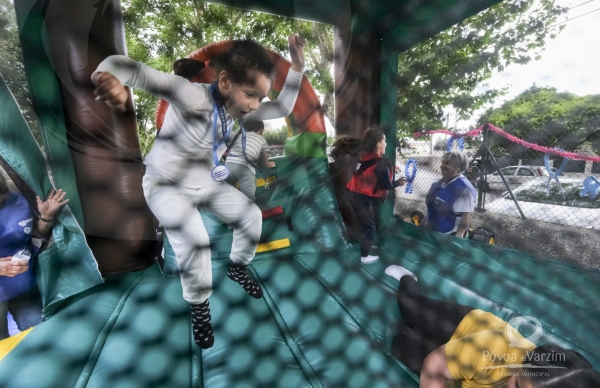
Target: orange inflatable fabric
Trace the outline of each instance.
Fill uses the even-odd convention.
[[[326,133],[324,118],[320,101],[312,86],[306,76],[303,76],[299,93],[296,103],[291,114],[286,120],[291,129],[292,135],[308,132]],[[187,57],[195,60],[204,62],[207,66],[203,69],[195,76],[190,79],[191,82],[204,83],[213,83],[216,79],[216,70],[208,66],[210,59],[217,54],[226,50],[230,47],[233,41],[229,40],[211,44],[199,49]],[[267,49],[268,54],[272,62],[275,66],[273,79],[270,92],[269,97],[276,97],[281,91],[285,82],[291,63],[279,54]],[[156,111],[155,121],[158,131],[162,126],[169,103],[163,100],[159,100]]]

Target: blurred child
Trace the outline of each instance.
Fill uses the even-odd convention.
[[[227,182],[234,186],[239,182],[241,192],[254,202],[255,200],[256,180],[255,176],[256,172],[255,168],[274,168],[276,164],[268,159],[267,149],[268,145],[266,140],[263,136],[264,130],[264,125],[263,121],[253,121],[244,123],[245,134],[242,132],[236,139],[227,155],[225,166],[229,169],[230,173]]]
[[[262,213],[255,204],[250,204],[239,191],[224,183],[230,172],[219,161],[233,135],[233,121],[247,122],[285,117],[291,113],[300,87],[304,65],[303,40],[295,35],[289,35],[288,40],[292,64],[283,88],[276,101],[262,102],[271,88],[271,74],[274,67],[265,49],[251,40],[234,41],[229,49],[210,60],[210,66],[216,71],[217,79],[213,84],[192,83],[186,77],[189,65],[195,73],[206,65],[198,61],[184,61],[174,68],[175,74],[164,73],[123,56],[110,56],[102,62],[92,76],[97,99],[120,111],[125,111],[130,97],[128,86],[151,93],[169,102],[163,126],[146,160],[147,168],[142,182],[145,197],[150,209],[163,226],[175,253],[183,289],[183,298],[191,304],[192,328],[195,341],[201,348],[213,347],[214,339],[208,298],[212,292],[212,269],[209,237],[198,208],[208,211],[233,228],[233,242],[230,257],[232,261],[227,276],[241,285],[251,297],[262,298],[262,289],[249,275],[247,267],[254,257],[262,229]]]
[[[362,141],[343,136],[337,139],[332,148],[331,154],[333,158],[345,155],[358,153],[360,160],[347,187],[351,194],[352,206],[361,227],[362,237],[360,250],[362,263],[370,263],[376,261],[380,257],[368,254],[374,243],[376,225],[373,204],[375,200],[385,200],[387,192],[405,184],[406,180],[403,176],[397,180],[393,180],[394,169],[391,162],[381,156],[385,153],[386,143],[385,134],[381,128],[374,127],[366,131]]]
[[[70,200],[65,198],[67,192],[51,190],[44,202],[37,196],[37,213],[31,208],[23,195],[9,190],[7,181],[0,172],[0,340],[9,337],[7,317],[9,311],[13,317],[19,330],[23,331],[42,322],[42,301],[36,282],[34,271],[35,258],[42,244],[42,239],[50,234],[55,215]]]

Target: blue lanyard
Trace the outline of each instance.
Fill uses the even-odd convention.
[[[217,96],[217,82],[211,83],[210,90],[211,94],[215,103],[213,106],[213,135],[212,139],[213,149],[213,159],[216,167],[219,165],[219,159],[217,156],[217,151],[220,146],[224,143],[226,144],[227,138],[230,133],[232,128],[227,129],[227,121],[224,108],[220,100]],[[220,117],[221,121],[222,131],[223,138],[218,142],[216,142],[217,130],[217,119]]]
[[[242,130],[242,136],[241,140],[242,144],[242,151],[243,155],[248,163],[253,167],[255,167],[255,164],[251,162],[248,158],[246,151],[246,136],[247,132],[244,126],[243,121],[240,117],[239,121],[240,127],[241,132]],[[237,155],[230,153],[230,155],[235,157]]]

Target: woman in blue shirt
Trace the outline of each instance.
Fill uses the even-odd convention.
[[[425,224],[426,228],[446,234],[456,235],[462,237],[468,229],[477,196],[476,190],[463,174],[468,166],[468,157],[462,151],[451,151],[443,154],[441,166],[442,179],[432,185],[426,197],[427,213]]]
[[[69,200],[64,199],[66,193],[61,190],[52,190],[44,202],[37,196],[37,204],[39,217],[33,213],[24,196],[10,191],[4,176],[0,173],[0,340],[8,337],[7,313],[10,312],[21,331],[40,323],[42,316],[42,304],[33,273],[33,263],[29,259],[36,255],[41,245],[39,239],[49,235],[51,229],[54,216]],[[38,242],[33,241],[35,237]]]

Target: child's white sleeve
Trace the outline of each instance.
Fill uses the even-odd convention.
[[[303,73],[289,69],[287,77],[283,88],[276,101],[268,101],[260,104],[259,108],[254,112],[247,115],[245,119],[247,121],[269,120],[288,116],[291,113],[296,101],[301,84]]]
[[[183,110],[192,110],[197,109],[206,103],[210,103],[207,92],[197,85],[191,83],[185,78],[172,74],[168,74],[155,69],[122,55],[114,55],[108,57],[102,61],[95,72],[107,72],[114,76],[124,85],[139,89],[159,97]]]

